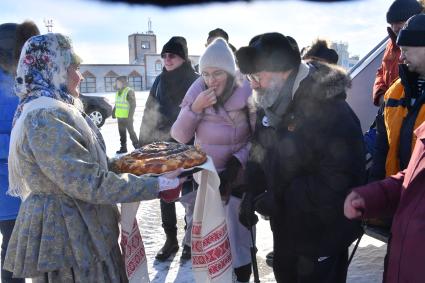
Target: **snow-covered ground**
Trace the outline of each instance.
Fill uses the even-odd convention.
[[[155,255],[162,246],[165,240],[165,236],[161,224],[161,218],[158,199],[141,203],[137,216],[145,246],[147,256],[150,279],[152,283],[166,283],[170,282],[183,283],[190,283],[194,281],[191,271],[191,262],[180,263],[181,248],[175,256],[175,257],[165,262],[159,262],[155,260]],[[383,261],[387,247],[384,243],[364,235],[354,258],[349,268],[348,277],[348,283],[377,283],[382,281]],[[268,222],[260,218],[257,228],[257,246],[258,250],[257,257],[259,268],[261,282],[275,282],[272,269],[266,265],[266,254],[272,250],[273,239]],[[108,156],[112,157],[119,148],[119,139],[117,121],[109,117],[101,130],[107,145],[107,150]],[[138,134],[144,107],[148,92],[136,92],[137,106],[134,121],[134,126],[137,134]],[[178,202],[176,206],[178,222],[178,239],[182,241],[184,230],[184,209]],[[113,93],[102,94],[112,101],[115,98]],[[132,150],[131,146],[131,142],[128,142],[129,150]]]

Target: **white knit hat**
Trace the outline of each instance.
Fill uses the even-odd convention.
[[[236,72],[236,67],[235,58],[233,53],[224,39],[220,38],[217,38],[208,46],[204,53],[201,57],[199,63],[199,69],[202,74],[205,68],[209,67],[213,67],[218,68],[225,71],[234,77]]]

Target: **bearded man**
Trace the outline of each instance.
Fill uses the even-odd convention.
[[[279,33],[266,33],[255,37],[250,41],[249,46],[240,48],[236,54],[237,62],[242,73],[246,74],[254,91],[253,97],[258,109],[256,126],[252,141],[252,146],[246,172],[247,192],[241,205],[240,216],[241,223],[249,227],[255,224],[254,210],[271,217],[271,223],[274,239],[274,253],[273,268],[277,282],[295,282],[299,283],[316,282],[345,282],[347,272],[348,248],[360,233],[359,223],[345,219],[343,212],[344,200],[352,187],[365,181],[365,164],[363,140],[360,122],[346,101],[346,89],[350,84],[350,80],[345,71],[334,65],[313,61],[306,63],[301,61],[300,54],[287,37]]]

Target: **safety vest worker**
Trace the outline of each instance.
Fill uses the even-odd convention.
[[[120,90],[116,93],[115,102],[115,117],[118,118],[127,118],[129,117],[129,113],[130,105],[127,99],[127,95],[130,90],[132,90],[128,87],[123,88],[125,89]]]

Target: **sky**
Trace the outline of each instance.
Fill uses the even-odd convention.
[[[75,49],[85,63],[96,64],[128,64],[128,35],[138,32],[142,33],[148,31],[148,18],[152,20],[152,30],[157,36],[157,52],[161,51],[163,45],[174,35],[184,36],[187,40],[190,55],[201,55],[204,50],[208,31],[220,27],[228,32],[231,43],[237,48],[247,45],[250,39],[256,35],[267,32],[278,32],[294,37],[301,48],[308,45],[318,37],[338,42],[348,42],[350,55],[364,56],[386,36],[386,12],[392,0],[362,0],[323,4],[297,0],[237,2],[231,3],[217,3],[168,8],[163,8],[150,5],[130,5],[122,3],[109,3],[89,0],[0,0],[0,22],[21,22],[27,19],[32,20],[39,26],[41,33],[48,32],[43,21],[50,18],[53,22],[53,32],[65,33],[72,39]]]

